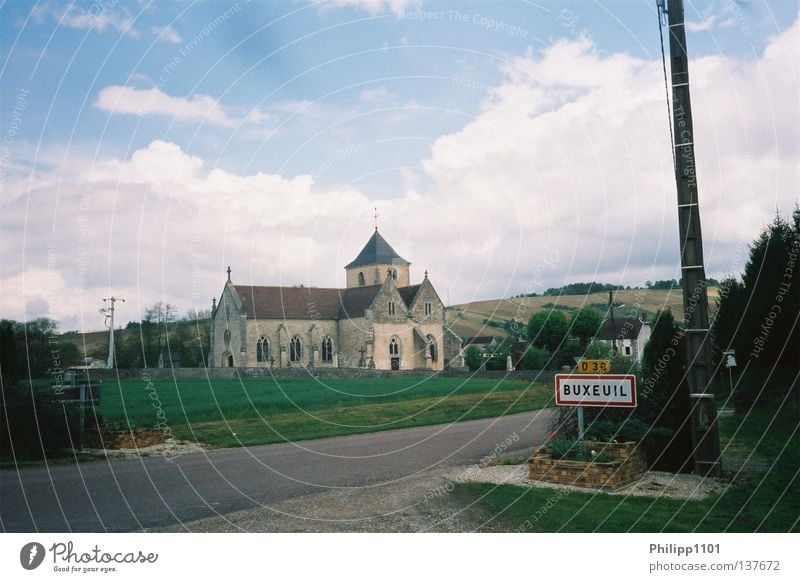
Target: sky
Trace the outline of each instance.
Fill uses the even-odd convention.
[[[25,320],[48,315],[64,330],[103,329],[102,298],[121,296],[117,324],[140,318],[146,306],[164,300],[180,311],[209,308],[224,286],[228,264],[236,284],[344,287],[344,267],[362,248],[378,223],[380,232],[412,266],[412,282],[419,282],[425,269],[447,305],[528,293],[571,282],[592,280],[629,285],[679,276],[676,199],[656,0],[453,2],[422,0],[363,0],[236,2],[101,0],[74,3],[49,1],[0,3],[0,317]],[[797,202],[800,168],[800,3],[796,1],[686,1],[686,17],[699,189],[707,275],[719,278],[741,272],[751,242],[778,211],[788,214]]]

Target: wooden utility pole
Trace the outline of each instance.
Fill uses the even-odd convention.
[[[674,140],[674,154],[677,191],[685,333],[688,367],[686,375],[690,395],[694,466],[696,473],[702,475],[719,475],[721,471],[720,444],[713,390],[711,384],[713,375],[712,354],[709,332],[709,315],[697,187],[694,139],[690,97],[683,0],[669,0],[667,11],[668,16]],[[663,10],[663,1],[658,4]]]

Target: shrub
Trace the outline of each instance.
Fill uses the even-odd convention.
[[[3,399],[0,403],[0,459],[39,459],[72,447],[71,435],[77,442],[78,436],[78,420],[76,407],[64,408],[62,404],[45,394],[38,393],[14,383],[4,383],[3,388]]]

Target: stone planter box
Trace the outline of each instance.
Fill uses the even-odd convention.
[[[639,479],[647,470],[646,460],[643,452],[636,442],[615,443],[601,443],[587,441],[584,446],[612,457],[610,462],[601,462],[552,459],[550,448],[544,446],[536,448],[529,462],[529,479],[587,488],[614,490]]]

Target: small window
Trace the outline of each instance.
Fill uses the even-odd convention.
[[[257,362],[261,363],[265,363],[269,361],[269,341],[265,336],[261,336],[257,343],[256,350]]]
[[[630,356],[631,354],[631,348],[630,346],[626,346],[625,345],[624,350],[626,356]]]
[[[391,301],[390,301],[388,305],[388,309],[389,315],[395,315],[396,311],[395,302]]]
[[[295,362],[301,361],[302,357],[302,342],[298,336],[294,336],[290,342],[290,361]]]
[[[322,342],[321,357],[323,362],[331,362],[333,359],[333,347],[331,338],[327,335]]]
[[[389,345],[389,354],[391,357],[395,357],[399,356],[400,344],[397,338],[391,338]]]
[[[224,345],[227,351],[230,349],[231,339],[231,334],[229,329],[224,330]]]
[[[359,272],[358,275],[358,285],[361,286],[365,286],[365,278],[363,272]]]
[[[430,316],[432,313],[432,304],[431,302],[427,302],[424,304],[424,308],[425,316]]]
[[[391,276],[394,281],[397,281],[398,276],[397,269],[393,268],[391,270]]]

